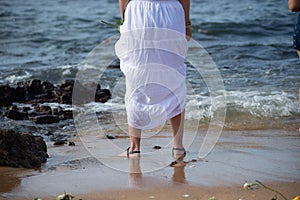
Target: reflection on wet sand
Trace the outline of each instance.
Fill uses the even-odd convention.
[[[140,161],[140,156],[136,157],[133,157],[129,158],[130,170],[129,176],[130,175],[129,181],[129,185],[132,187],[139,188],[147,186],[151,180],[149,182],[149,177],[143,178],[142,176],[142,172],[140,164],[141,160]],[[187,183],[185,173],[185,169],[186,163],[183,161],[178,161],[180,162],[176,162],[176,165],[172,165],[173,171],[172,179],[173,183],[178,184],[183,184]]]
[[[172,178],[173,182],[176,183],[184,183],[182,184],[186,183],[185,171],[184,170],[186,165],[184,164],[185,165],[176,166],[172,167],[174,168],[174,172]]]
[[[143,184],[142,179],[142,174],[140,164],[140,156],[136,157],[129,158],[130,166],[130,174],[129,182],[130,186],[135,187],[139,187]]]

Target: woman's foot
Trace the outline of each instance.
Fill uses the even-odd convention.
[[[182,160],[186,155],[186,150],[183,148],[172,148],[172,155],[174,159],[178,160]]]

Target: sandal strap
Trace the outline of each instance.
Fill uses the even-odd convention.
[[[127,158],[129,158],[129,155],[132,154],[141,153],[141,151],[130,151],[129,152],[130,148],[129,146],[126,151],[127,151]]]
[[[130,154],[141,153],[141,151],[132,151],[130,152],[128,153]]]

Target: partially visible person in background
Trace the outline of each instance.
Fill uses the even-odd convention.
[[[299,57],[300,59],[300,13],[298,14],[298,18],[295,26],[293,39],[293,46],[297,51]],[[300,0],[289,0],[288,3],[288,7],[291,12],[300,12],[300,4]],[[298,105],[300,109],[300,89],[299,87],[298,96]],[[300,132],[300,127],[299,130]]]
[[[295,26],[293,40],[293,46],[297,51],[299,58],[300,56],[300,14],[298,14],[298,18]],[[291,12],[300,12],[300,0],[289,0],[288,3],[288,7]]]

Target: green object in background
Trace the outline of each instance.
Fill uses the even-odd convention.
[[[99,21],[109,26],[117,28],[120,33],[120,25],[122,25],[122,20],[120,19],[116,19],[116,20],[115,24],[102,20]]]

